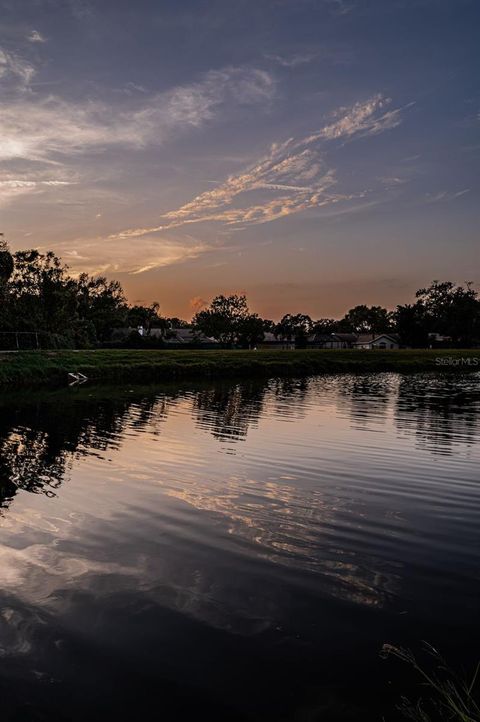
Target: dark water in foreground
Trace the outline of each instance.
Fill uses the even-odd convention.
[[[5,399],[0,403],[0,687],[2,720],[193,719],[200,715],[212,720],[395,720],[395,702],[404,692],[415,694],[409,670],[378,656],[385,641],[419,647],[423,638],[439,647],[456,664],[468,666],[480,656],[478,607],[480,587],[480,375],[460,379],[378,374],[216,386],[107,390],[80,389],[56,394]]]

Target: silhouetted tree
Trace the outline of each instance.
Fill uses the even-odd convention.
[[[243,295],[232,295],[228,296],[220,295],[213,299],[210,305],[207,309],[198,312],[194,317],[192,322],[194,327],[205,335],[213,338],[225,345],[231,345],[235,343],[239,333],[240,323],[248,317],[249,313],[246,297]]]
[[[7,288],[8,302],[10,306],[9,322],[17,330],[35,331],[42,330],[57,334],[65,334],[72,330],[77,319],[76,282],[67,274],[67,268],[53,252],[41,253],[36,249],[14,253],[14,270],[9,279]]]
[[[425,347],[429,344],[428,333],[428,321],[422,304],[418,302],[414,304],[399,305],[394,313],[395,328],[399,335],[402,345],[417,348]]]
[[[191,327],[191,323],[185,320],[181,319],[177,317],[168,317],[164,319],[168,328],[174,328],[185,329]]]
[[[13,258],[7,243],[0,235],[0,284],[4,284],[8,281],[12,274],[14,269],[14,263]]]
[[[338,330],[360,334],[365,333],[369,333],[375,335],[393,330],[393,314],[383,307],[377,306],[373,306],[369,307],[362,304],[350,309],[344,317],[338,324]]]
[[[0,328],[3,326],[8,325],[8,316],[9,310],[7,302],[6,304],[7,288],[7,283],[13,272],[14,268],[14,262],[7,243],[1,236],[0,239]]]
[[[274,333],[276,337],[289,342],[295,341],[296,346],[300,348],[306,346],[308,335],[312,333],[313,325],[312,319],[308,315],[299,313],[294,315],[290,314],[286,314],[274,328]]]
[[[250,314],[239,320],[237,327],[237,341],[239,345],[245,348],[251,348],[255,346],[263,340],[265,335],[265,321],[256,314]]]
[[[97,339],[101,342],[106,341],[110,338],[113,329],[125,326],[127,319],[128,307],[121,284],[117,281],[109,281],[104,277],[94,278],[82,273],[77,282],[78,315],[83,324],[90,324],[94,326]]]
[[[416,292],[416,297],[423,310],[430,332],[434,332],[451,337],[455,344],[470,345],[474,339],[478,338],[480,334],[480,304],[478,293],[474,290],[472,282],[467,282],[465,286],[457,285],[450,281],[433,281],[429,287],[420,289]]]
[[[323,318],[313,322],[313,333],[320,334],[332,334],[338,331],[339,322],[334,319]]]
[[[148,335],[152,328],[161,328],[164,332],[168,327],[168,321],[160,315],[160,304],[156,302],[148,306],[136,305],[128,308],[127,315],[127,324],[131,327],[143,327]]]

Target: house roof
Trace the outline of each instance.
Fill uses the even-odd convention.
[[[356,334],[346,333],[316,333],[309,337],[312,340],[323,343],[335,341],[346,342],[354,342],[357,338]]]
[[[187,344],[196,342],[205,343],[218,343],[212,338],[208,337],[202,333],[192,328],[171,328],[167,333],[165,340],[166,343],[177,344]]]
[[[322,342],[322,343],[326,342],[331,341],[335,338],[335,334],[327,334],[317,333],[308,338],[316,342]]]
[[[395,343],[399,343],[399,335],[395,333],[383,333],[378,335],[368,334],[359,334],[356,340],[356,345],[368,343],[373,343],[378,341],[383,338],[389,339]]]
[[[376,337],[372,334],[359,334],[356,338],[356,339],[355,343],[359,344],[366,343],[370,343],[375,340]]]
[[[338,340],[342,341],[355,342],[357,339],[357,334],[353,333],[336,333],[332,335],[338,339]]]

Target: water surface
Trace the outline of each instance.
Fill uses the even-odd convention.
[[[0,410],[0,684],[3,720],[136,719],[141,703],[150,705],[152,719],[190,719],[202,713],[212,720],[395,720],[394,704],[402,693],[414,691],[408,670],[378,659],[380,647],[387,641],[418,648],[424,638],[466,667],[479,655],[478,603],[480,587],[480,395],[478,374],[454,378],[378,374],[218,385],[106,389],[71,389],[66,392],[3,398]]]

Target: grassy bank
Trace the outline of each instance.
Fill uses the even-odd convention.
[[[480,350],[459,350],[341,351],[318,350],[294,351],[173,351],[139,350],[97,350],[93,351],[54,351],[7,353],[0,353],[0,386],[67,385],[69,372],[80,372],[86,375],[90,381],[100,383],[115,383],[119,381],[147,383],[180,379],[198,379],[243,376],[300,376],[321,373],[388,371],[431,371],[452,372],[480,370]]]

